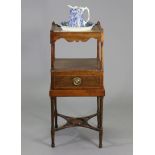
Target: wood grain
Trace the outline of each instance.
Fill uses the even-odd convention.
[[[71,60],[71,58],[69,59],[65,58],[67,59],[58,58],[60,59],[55,59],[54,64],[54,70],[56,71],[61,70],[59,71],[64,70],[62,71],[67,70],[65,71],[70,70],[70,71],[73,70],[81,70],[79,71],[83,70],[87,71],[88,70],[100,70],[100,67],[101,63],[99,59],[93,58],[79,58],[81,59],[75,58],[77,59],[73,58]]]

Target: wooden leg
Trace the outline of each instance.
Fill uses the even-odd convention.
[[[103,96],[101,96],[100,99],[100,118],[99,131],[99,148],[102,148],[102,144],[103,134],[103,125],[102,127],[103,121]]]
[[[100,59],[100,52],[99,54],[100,48],[100,42],[101,41],[97,40],[97,59]]]
[[[54,141],[55,137],[55,133],[54,120],[54,112],[55,110],[54,105],[55,101],[54,103],[54,98],[52,97],[50,97],[51,101],[51,138],[52,142],[51,147],[55,147],[55,142]]]
[[[55,96],[55,128],[58,128],[57,118],[58,120],[57,111],[57,98]]]
[[[100,123],[99,119],[100,109],[100,102],[99,104],[100,100],[99,96],[97,96],[97,125],[98,129],[100,125],[99,123]]]

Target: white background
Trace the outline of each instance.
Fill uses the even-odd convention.
[[[8,1],[0,1],[0,68],[1,72],[0,73],[0,106],[1,104],[0,113],[0,147],[1,145],[0,154],[3,155],[14,154],[18,155],[21,154],[21,96],[21,47],[21,38],[20,40],[21,36],[20,37],[21,31],[21,4],[20,0],[16,0],[12,1],[10,0],[6,0]]]

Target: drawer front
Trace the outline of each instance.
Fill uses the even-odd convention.
[[[57,89],[73,89],[90,88],[98,88],[102,87],[102,78],[101,76],[91,75],[84,75],[86,76],[82,75],[83,76],[79,75],[69,75],[61,76],[63,75],[59,76],[61,75],[57,76],[59,75],[55,76],[54,77],[54,88]]]

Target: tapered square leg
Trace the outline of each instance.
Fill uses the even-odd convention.
[[[55,101],[56,100],[52,97],[50,97],[51,101],[51,138],[52,144],[51,142],[51,147],[55,147],[55,133],[54,120],[55,116],[54,118],[55,115],[54,112],[55,114],[54,110],[55,112],[55,105],[54,107]]]
[[[54,100],[55,108],[55,128],[58,128],[58,122],[57,109],[57,98],[55,96]]]
[[[97,96],[97,126],[99,129],[100,124],[99,124],[100,122],[99,117],[100,119],[100,114],[99,116],[100,112],[100,98],[101,97]]]
[[[99,134],[99,148],[102,148],[102,144],[103,136],[103,129],[100,129]]]
[[[99,111],[100,109],[99,116],[99,123],[100,121],[99,126],[99,148],[102,148],[103,132],[103,124],[102,126],[103,122],[103,96],[101,96],[99,100],[100,102],[99,103],[100,107]]]

